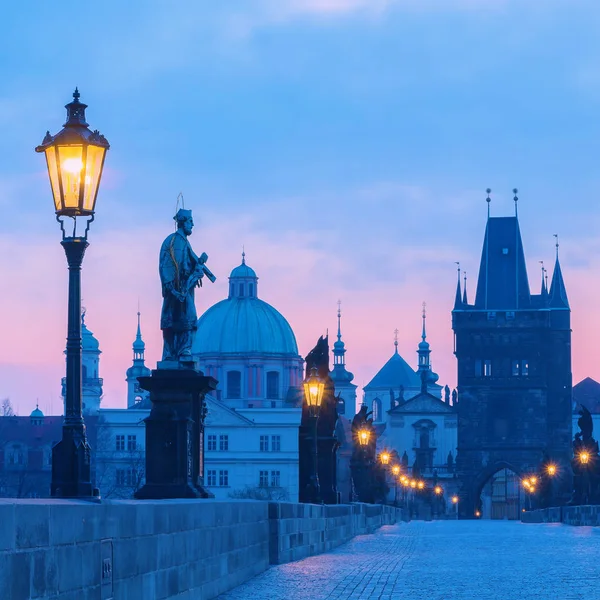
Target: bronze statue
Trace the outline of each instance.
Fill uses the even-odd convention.
[[[161,246],[159,260],[159,270],[162,287],[163,302],[160,327],[163,332],[163,361],[191,360],[191,351],[194,334],[197,328],[197,316],[194,297],[194,291],[197,286],[201,286],[204,275],[213,283],[216,279],[205,264],[208,256],[204,253],[199,257],[194,253],[187,237],[191,235],[194,224],[191,210],[179,209],[174,219],[177,223],[177,230],[166,238]]]
[[[586,442],[592,438],[593,428],[593,420],[590,412],[585,406],[581,405],[579,412],[580,417],[577,422],[581,432],[581,436],[584,442]]]

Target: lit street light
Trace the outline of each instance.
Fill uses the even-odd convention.
[[[455,507],[455,511],[456,519],[458,519],[458,508],[459,498],[457,495],[453,495],[451,499],[451,500]]]
[[[88,246],[87,233],[95,215],[95,205],[103,169],[106,152],[109,148],[109,143],[97,130],[91,131],[86,123],[85,110],[87,106],[79,101],[80,95],[77,88],[73,94],[73,101],[66,105],[67,120],[62,129],[55,136],[47,132],[40,146],[36,147],[36,152],[44,152],[53,196],[56,219],[60,223],[62,234],[61,244],[65,252],[69,269],[66,367],[65,415],[62,432],[62,440],[52,448],[52,467],[51,496],[65,498],[96,499],[98,495],[91,482],[90,453],[82,411],[82,359],[81,314],[81,267],[85,251]],[[86,218],[86,226],[82,236],[75,235],[78,217]],[[74,221],[72,235],[66,236],[64,218],[70,218]]]
[[[316,504],[321,503],[320,492],[320,488],[318,476],[318,466],[317,447],[318,439],[317,424],[324,391],[324,382],[319,378],[316,366],[312,366],[310,374],[304,381],[304,392],[308,410],[308,415],[312,433],[311,455],[312,459],[311,464],[311,472],[310,479],[312,491],[312,502]]]
[[[380,454],[380,460],[383,465],[387,465],[388,464],[390,459],[390,455],[388,452],[384,451]]]

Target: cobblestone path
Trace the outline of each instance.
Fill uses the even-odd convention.
[[[383,527],[374,534],[359,537],[329,553],[274,567],[228,593],[219,596],[219,600],[345,600],[349,599],[416,600],[600,600],[600,528],[578,527],[556,524],[522,524],[518,522],[488,521],[440,521],[436,522],[416,522]]]

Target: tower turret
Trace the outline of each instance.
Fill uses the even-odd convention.
[[[338,308],[337,315],[338,321],[337,340],[333,346],[334,364],[330,375],[334,383],[335,389],[335,393],[341,398],[342,402],[338,402],[338,410],[339,414],[353,414],[356,409],[356,385],[351,383],[355,376],[346,369],[345,358],[346,351],[341,332],[341,301],[338,301]]]
[[[133,355],[133,365],[126,371],[127,393],[127,408],[140,408],[145,406],[149,397],[149,392],[143,389],[139,386],[138,377],[147,376],[151,376],[151,370],[145,366],[145,344],[142,338],[140,319],[140,313],[138,310],[137,317],[138,320],[136,337],[132,345]]]

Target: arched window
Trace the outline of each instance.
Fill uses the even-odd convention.
[[[243,297],[244,295],[244,285],[245,284],[241,283],[239,285],[239,293],[240,297]]]
[[[345,415],[345,401],[340,395],[337,400],[337,414],[340,415]]]
[[[82,365],[82,380],[86,380],[87,378],[87,367],[86,365]]]
[[[372,405],[373,419],[374,422],[379,422],[382,418],[382,408],[381,401],[379,398],[375,398],[373,401]]]
[[[254,296],[254,285],[253,283],[249,283],[249,296],[252,297]]]
[[[266,394],[268,399],[275,399],[279,398],[279,372],[275,371],[268,371],[266,379],[267,387]]]
[[[233,399],[237,399],[241,398],[241,371],[227,371],[227,398]]]

